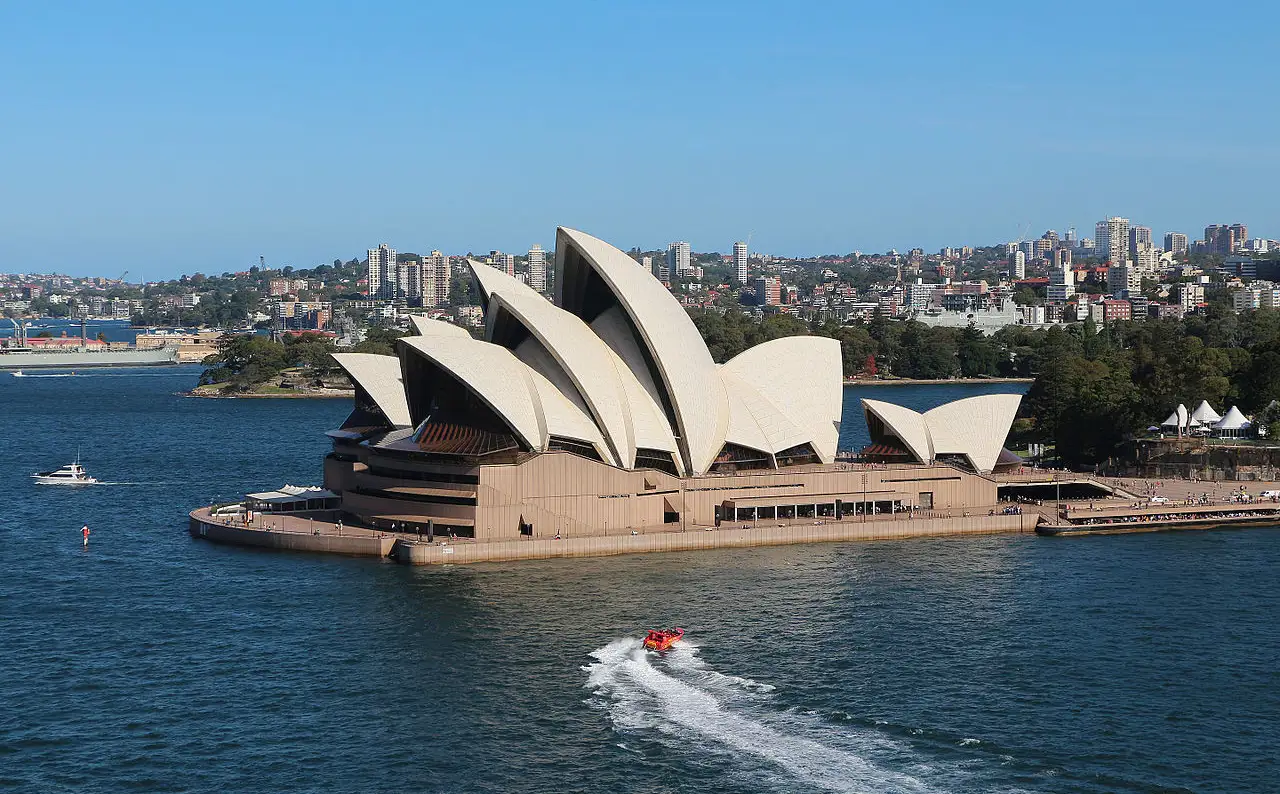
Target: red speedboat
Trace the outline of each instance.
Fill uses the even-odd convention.
[[[643,644],[646,649],[658,651],[667,651],[674,643],[682,638],[685,632],[682,628],[675,627],[675,628],[648,631]]]

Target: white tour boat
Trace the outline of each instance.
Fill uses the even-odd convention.
[[[31,475],[37,484],[52,485],[72,485],[95,484],[99,481],[90,476],[77,459],[74,463],[66,465],[55,471],[35,473]]]

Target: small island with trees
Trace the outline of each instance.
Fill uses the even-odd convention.
[[[224,335],[218,343],[218,352],[204,359],[205,368],[196,387],[189,392],[189,396],[206,397],[274,397],[297,398],[350,397],[353,392],[352,384],[331,356],[336,350],[331,337],[316,333],[300,333],[286,336],[279,340],[260,334]],[[374,327],[363,341],[351,348],[350,352],[393,355],[395,340],[401,332]]]

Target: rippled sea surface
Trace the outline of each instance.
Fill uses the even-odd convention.
[[[0,541],[0,788],[20,791],[837,792],[1268,792],[1280,790],[1276,743],[1280,735],[1280,531],[1260,530],[1057,539],[1017,536],[840,544],[416,570],[384,562],[219,547],[187,537],[184,511],[197,504],[283,483],[317,483],[327,430],[350,408],[342,401],[211,401],[180,398],[195,370],[108,371],[67,379],[15,379],[1,372]],[[31,486],[28,473],[69,462],[78,447],[92,473],[111,484],[76,490]],[[640,652],[636,641],[646,627],[672,623],[687,627],[691,641],[664,657]],[[88,521],[93,531],[88,552],[81,549],[79,527]]]

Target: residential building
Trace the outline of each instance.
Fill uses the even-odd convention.
[[[1075,278],[1074,271],[1069,262],[1063,265],[1054,265],[1050,270],[1049,283],[1047,287],[1047,300],[1054,303],[1065,303],[1071,299],[1075,293]]]
[[[419,259],[413,259],[397,263],[398,297],[403,297],[413,306],[421,306],[423,301],[423,265]]]
[[[1115,299],[1106,299],[1101,301],[1102,311],[1102,322],[1107,323],[1120,320],[1127,320],[1132,319],[1132,308],[1129,300]]]
[[[396,290],[395,279],[397,274],[396,269],[397,254],[395,249],[390,248],[388,244],[384,243],[373,249],[368,249],[368,264],[367,287],[369,297],[374,299],[394,297]]]
[[[668,277],[686,276],[690,270],[690,246],[688,242],[678,241],[670,244],[667,256]]]
[[[424,306],[432,307],[445,306],[449,303],[451,275],[449,257],[434,249],[424,263]]]
[[[741,241],[733,243],[733,261],[736,279],[740,285],[746,285],[748,276],[748,252],[746,243]]]
[[[758,277],[754,281],[757,305],[765,305],[776,306],[781,304],[781,281],[775,277]]]
[[[489,258],[489,263],[494,267],[513,277],[515,276],[515,257],[511,254],[507,254],[497,250],[491,250]]]
[[[547,286],[546,254],[541,245],[535,243],[529,250],[527,255],[528,277],[529,286],[536,291],[545,294]]]
[[[1189,311],[1193,310],[1205,300],[1205,292],[1203,284],[1197,282],[1181,283],[1178,288],[1178,304],[1185,310]]]
[[[1138,271],[1146,277],[1154,277],[1159,268],[1161,251],[1155,248],[1150,241],[1137,242],[1134,252],[1134,264]]]
[[[1026,257],[1023,251],[1014,251],[1011,257],[1011,277],[1016,280],[1020,280],[1026,278]]]
[[[1128,259],[1129,241],[1129,220],[1118,216],[1109,218],[1098,224],[1099,238],[1098,248],[1106,260],[1114,264],[1122,264]]]
[[[1135,267],[1131,265],[1113,265],[1109,267],[1107,274],[1107,287],[1110,294],[1119,297],[1127,292],[1138,293],[1141,289],[1142,273]]]
[[[1225,224],[1215,224],[1206,227],[1204,231],[1204,246],[1208,251],[1224,254],[1232,254],[1243,248],[1248,237],[1246,224],[1233,224],[1229,226]]]
[[[290,287],[290,283],[288,279],[280,278],[274,278],[269,281],[269,297],[281,297],[289,293]]]
[[[1188,239],[1186,235],[1178,232],[1168,232],[1164,237],[1164,250],[1172,253],[1179,256],[1188,250]]]
[[[1129,248],[1130,254],[1136,257],[1137,253],[1144,244],[1149,246],[1152,245],[1152,231],[1149,227],[1141,226],[1131,226],[1129,230]]]

